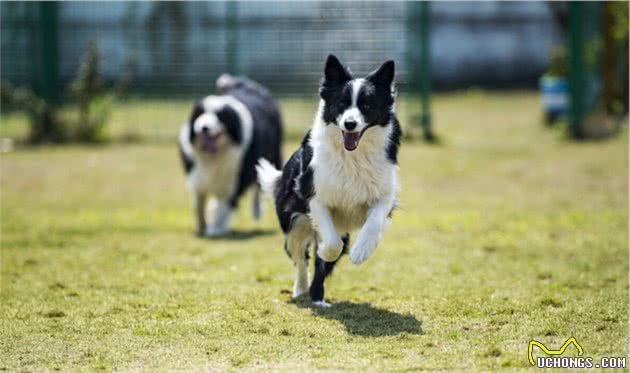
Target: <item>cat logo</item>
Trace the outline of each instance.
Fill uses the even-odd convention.
[[[529,360],[532,366],[537,366],[537,365],[533,357],[533,347],[537,346],[546,354],[550,356],[555,356],[562,355],[570,344],[572,344],[576,347],[578,352],[578,356],[583,356],[583,349],[579,343],[578,343],[574,337],[571,337],[564,343],[560,349],[556,350],[550,350],[544,345],[540,342],[533,340],[529,341],[528,354]]]

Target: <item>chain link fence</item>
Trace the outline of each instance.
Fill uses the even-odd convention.
[[[150,126],[152,122],[179,121],[185,116],[178,101],[189,103],[195,97],[213,92],[216,78],[226,72],[246,75],[268,86],[276,96],[288,98],[315,98],[325,57],[333,52],[358,75],[366,74],[388,59],[396,60],[398,89],[404,97],[414,97],[429,79],[435,89],[479,87],[535,87],[538,78],[548,64],[548,51],[559,34],[550,11],[544,3],[511,2],[453,3],[430,3],[430,28],[422,28],[421,2],[347,2],[329,1],[307,2],[258,1],[245,2],[1,2],[0,6],[1,76],[17,86],[27,86],[49,99],[61,102],[68,98],[67,84],[74,78],[88,45],[95,41],[100,55],[100,72],[106,81],[112,83],[118,80],[130,62],[135,65],[130,94],[159,101],[161,107],[138,109],[132,113],[117,110],[114,126],[133,128],[142,123],[144,133],[163,132],[164,124]],[[431,76],[422,77],[422,30],[430,30],[431,53],[426,60],[433,66]],[[292,119],[301,121],[312,116],[310,105],[304,117],[296,115]],[[169,105],[178,106],[169,111],[160,110]]]
[[[41,64],[51,64],[41,53],[41,43],[57,43],[58,83],[62,85],[71,79],[89,42],[96,41],[102,56],[102,74],[114,81],[129,60],[135,60],[137,67],[134,90],[163,97],[178,94],[202,94],[208,92],[217,76],[226,71],[245,74],[265,84],[277,93],[298,94],[313,92],[320,77],[323,62],[327,53],[335,53],[358,73],[366,73],[386,59],[395,59],[398,65],[398,81],[402,88],[418,81],[418,61],[420,57],[420,34],[419,3],[405,2],[262,2],[85,2],[56,4],[56,40],[48,38],[51,33],[41,21],[41,3],[1,3],[2,49],[2,76],[16,83],[35,85],[42,71]],[[546,66],[548,49],[557,33],[550,12],[544,4],[511,3],[449,4],[434,3],[432,9],[433,76],[438,88],[474,85],[533,86],[537,77]]]

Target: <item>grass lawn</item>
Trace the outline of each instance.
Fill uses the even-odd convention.
[[[24,148],[1,156],[1,217],[0,370],[79,369],[272,369],[276,370],[349,369],[459,369],[490,370],[528,367],[527,344],[533,338],[556,350],[573,335],[583,347],[585,356],[627,356],[628,332],[628,129],[610,141],[576,143],[566,140],[559,131],[542,128],[537,97],[534,93],[464,93],[435,97],[434,114],[442,145],[427,145],[419,141],[408,141],[401,146],[401,206],[374,256],[360,267],[343,260],[327,284],[327,299],[335,304],[329,309],[313,309],[304,301],[290,301],[293,269],[282,249],[282,238],[269,202],[262,222],[252,220],[248,200],[235,218],[236,233],[220,240],[194,238],[192,213],[174,142],[152,142],[122,145]],[[174,134],[189,104],[166,106],[155,103],[126,103],[113,116],[133,115],[168,134]],[[312,102],[283,101],[291,139],[303,132],[312,114]],[[19,115],[3,119],[3,135],[19,128]],[[410,118],[415,107],[404,101],[401,106]],[[297,146],[293,139],[286,145],[286,155]]]

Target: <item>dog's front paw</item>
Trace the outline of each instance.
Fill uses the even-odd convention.
[[[228,233],[229,229],[226,227],[208,226],[205,231],[205,236],[208,237],[216,237],[224,235]]]
[[[319,257],[323,260],[328,262],[332,262],[339,258],[343,248],[343,242],[339,236],[337,236],[333,239],[325,240],[320,243],[317,253]]]
[[[364,238],[360,236],[356,243],[351,248],[349,256],[352,263],[356,265],[360,264],[367,260],[373,253],[377,246],[378,242],[378,236],[374,236],[370,235],[371,237]]]

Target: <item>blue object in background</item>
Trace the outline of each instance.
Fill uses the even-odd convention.
[[[540,81],[541,98],[543,107],[545,114],[545,120],[548,125],[554,122],[561,116],[568,112],[569,102],[569,86],[568,81],[565,77],[543,76]]]

